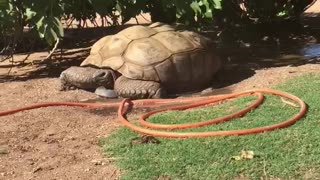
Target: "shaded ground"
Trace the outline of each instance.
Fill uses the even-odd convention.
[[[117,172],[113,166],[109,163],[110,160],[102,158],[102,153],[98,147],[98,137],[110,133],[112,129],[118,125],[115,119],[112,115],[106,117],[91,113],[88,109],[57,107],[49,107],[20,113],[5,117],[0,117],[0,151],[5,152],[0,155],[0,179],[115,179],[117,176]],[[57,79],[49,78],[29,80],[25,82],[14,82],[2,83],[0,92],[1,110],[8,109],[33,103],[48,101],[79,101],[84,98],[90,98],[94,95],[81,91],[77,91],[61,93],[55,88],[58,84]]]
[[[119,171],[113,166],[112,159],[104,159],[98,144],[98,137],[108,135],[118,124],[114,111],[105,112],[78,108],[50,107],[20,113],[0,118],[0,179],[118,179]],[[14,67],[10,69],[11,63],[7,62],[0,63],[0,79],[1,83],[0,100],[0,109],[4,110],[38,102],[59,101],[86,101],[97,97],[93,94],[80,90],[65,92],[58,91],[59,84],[58,77],[61,71],[72,65],[78,65],[87,55],[91,44],[103,34],[116,32],[119,29],[112,29],[108,31],[96,31],[96,37],[92,37],[90,33],[79,34],[88,36],[86,43],[75,44],[78,35],[76,31],[69,33],[70,39],[64,40],[62,54],[58,51],[52,59],[43,63],[38,62],[46,56],[48,52],[39,52],[31,54],[26,61],[27,66],[19,64],[27,55],[16,55]],[[261,58],[257,61],[249,58],[258,49],[252,49],[238,54],[229,50],[230,54],[224,53],[225,58],[229,60],[216,82],[212,87],[216,89],[213,93],[209,91],[201,94],[215,94],[226,93],[254,88],[270,87],[291,77],[311,72],[320,72],[320,66],[316,60],[311,63],[297,54],[271,55],[265,58]],[[273,51],[263,51],[267,53]]]

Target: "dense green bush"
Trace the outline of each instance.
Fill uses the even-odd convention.
[[[57,39],[63,37],[63,27],[61,21],[62,19],[69,20],[77,20],[80,28],[84,26],[87,19],[95,24],[95,20],[98,15],[106,21],[102,25],[118,25],[119,23],[124,23],[143,12],[150,13],[153,21],[160,21],[168,23],[178,22],[197,27],[213,22],[219,25],[224,24],[232,24],[246,22],[262,22],[271,21],[293,17],[297,17],[312,0],[249,0],[152,0],[70,0],[66,1],[58,0],[0,0],[0,29],[1,39],[0,45],[7,45],[2,47],[8,47],[9,41],[14,44],[17,38],[23,32],[23,28],[27,26],[38,34],[40,38],[44,39],[49,45],[53,45]]]

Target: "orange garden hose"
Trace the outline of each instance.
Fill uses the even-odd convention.
[[[133,100],[125,99],[118,103],[110,103],[106,104],[90,103],[64,102],[55,102],[41,103],[10,110],[0,112],[0,116],[3,116],[16,113],[21,111],[50,106],[67,106],[90,107],[94,108],[107,107],[118,107],[118,116],[121,123],[127,127],[137,132],[158,137],[179,138],[209,137],[216,136],[244,135],[247,134],[260,133],[286,127],[291,125],[301,118],[306,113],[307,107],[305,103],[299,98],[291,94],[285,92],[269,89],[257,89],[236,93],[222,95],[203,97],[184,98],[172,99],[151,99]],[[229,120],[233,118],[242,116],[251,110],[255,109],[262,103],[264,98],[263,93],[276,95],[293,100],[300,105],[300,110],[298,113],[287,120],[279,123],[267,126],[248,129],[223,131],[203,132],[169,132],[153,130],[149,128],[158,129],[180,129],[193,128],[218,123]],[[219,102],[225,100],[249,95],[253,95],[257,96],[257,100],[255,101],[249,106],[237,112],[211,120],[194,123],[178,124],[157,124],[146,122],[146,119],[152,115],[162,112],[172,110],[183,110],[197,107]],[[151,107],[169,104],[174,104],[177,103],[188,103],[184,105],[152,111],[142,115],[138,122],[145,127],[136,126],[130,122],[124,117],[130,105],[135,105],[139,107]]]

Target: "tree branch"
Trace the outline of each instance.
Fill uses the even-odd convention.
[[[39,62],[43,62],[49,59],[49,57],[50,59],[52,55],[55,51],[60,41],[59,38],[56,40],[56,42],[53,48],[46,58],[45,58]]]

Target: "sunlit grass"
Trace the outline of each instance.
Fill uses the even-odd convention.
[[[239,177],[244,177],[250,179],[272,178],[291,179],[315,179],[320,178],[320,104],[320,96],[319,92],[320,84],[320,75],[309,74],[289,81],[274,88],[288,92],[300,97],[308,104],[309,108],[307,115],[296,123],[287,128],[255,135],[207,138],[203,139],[169,139],[159,138],[161,144],[147,144],[130,146],[130,140],[139,135],[124,127],[119,128],[111,137],[100,139],[107,156],[115,157],[117,165],[123,170],[122,179],[156,179],[161,176],[169,177],[173,179],[233,179]],[[268,125],[286,120],[296,113],[300,109],[284,104],[279,97],[267,96],[265,102],[257,109],[240,118],[216,125],[203,127],[186,131],[207,131],[241,129]],[[217,106],[211,106],[178,112],[174,111],[160,114],[147,119],[152,122],[165,123],[176,123],[193,122],[209,119],[233,112],[253,101],[255,98],[242,98]],[[254,158],[235,161],[232,157],[240,154],[241,150],[252,150],[255,154]]]

